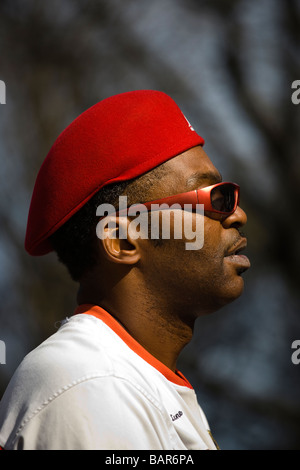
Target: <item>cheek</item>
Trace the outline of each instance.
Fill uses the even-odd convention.
[[[237,298],[242,292],[243,286],[241,278],[229,272],[228,267],[224,265],[222,250],[216,251],[212,243],[205,243],[202,249],[197,251],[188,251],[184,249],[183,242],[178,240],[169,241],[164,239],[163,244],[157,247],[148,245],[140,265],[147,288],[153,294],[175,308],[185,309],[188,307],[191,314],[197,316],[215,311]]]
[[[223,270],[224,249],[221,235],[220,224],[205,218],[204,231],[203,247],[197,252],[197,257],[199,262],[204,269],[209,272],[220,273],[220,275]]]
[[[193,249],[186,249],[191,240],[191,236],[178,239],[173,239],[174,231],[171,231],[171,239],[163,239],[157,243],[152,240],[140,240],[143,253],[141,264],[142,269],[150,284],[173,293],[190,298],[194,295],[198,297],[237,297],[244,283],[224,260],[226,242],[223,238],[225,232],[220,222],[203,217],[204,237],[199,228],[202,224],[195,225],[195,218],[190,226],[192,232],[197,233],[198,241],[204,238],[202,248],[195,250],[197,244],[191,244]],[[187,225],[184,232],[187,233]],[[198,219],[202,216],[197,215]]]
[[[185,251],[182,255],[181,266],[184,273],[184,285],[188,291],[208,300],[214,298],[221,305],[235,299],[242,293],[244,285],[243,279],[239,276],[236,270],[233,266],[226,262],[226,258],[224,258],[225,251],[228,245],[228,240],[224,237],[229,235],[222,226],[220,222],[209,219],[205,224],[203,247],[199,250],[189,252]]]
[[[157,247],[152,244],[148,244],[148,248],[144,250],[143,263],[144,269],[148,271],[148,275],[153,278],[162,286],[166,287],[172,291],[184,295],[210,291],[214,288],[217,278],[219,283],[224,283],[223,266],[223,257],[220,252],[217,252],[213,243],[207,241],[200,250],[190,250],[186,249],[186,241],[182,240],[163,240]]]
[[[144,265],[148,264],[157,270],[157,277],[161,276],[163,272],[173,273],[178,278],[184,276],[190,279],[193,275],[196,281],[201,276],[202,281],[210,281],[213,276],[222,274],[223,270],[223,259],[224,249],[221,239],[221,224],[200,214],[193,214],[186,211],[184,219],[171,214],[168,226],[170,230],[164,232],[165,237],[161,237],[162,229],[159,234],[159,240],[140,240],[143,253]],[[160,223],[160,229],[164,226]]]

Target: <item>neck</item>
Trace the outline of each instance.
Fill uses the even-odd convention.
[[[96,287],[94,279],[81,283],[78,295],[78,304],[90,303],[101,306],[117,320],[138,343],[157,359],[173,371],[175,371],[178,357],[185,345],[191,340],[193,331],[193,321],[188,321],[180,308],[179,310],[169,305],[167,299],[145,286],[143,280],[137,278],[136,273],[131,271],[122,279],[110,286],[100,289]]]

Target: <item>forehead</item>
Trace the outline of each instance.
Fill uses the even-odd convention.
[[[165,175],[156,187],[160,192],[160,197],[187,191],[210,185],[221,181],[222,177],[217,169],[213,164],[206,153],[200,145],[191,149],[175,157],[164,164]]]

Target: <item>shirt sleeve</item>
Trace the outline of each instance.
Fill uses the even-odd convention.
[[[145,450],[173,449],[172,438],[172,430],[169,424],[169,418],[166,413],[149,393],[126,379],[113,376],[104,376],[84,381],[66,390],[50,401],[31,417],[19,432],[14,444],[15,449],[42,450]]]

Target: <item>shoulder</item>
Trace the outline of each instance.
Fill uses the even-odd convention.
[[[61,388],[55,392],[44,401],[35,401],[35,409],[32,402],[25,414],[19,413],[15,422],[9,422],[12,416],[8,417],[7,432],[5,436],[5,429],[0,431],[0,443],[9,449],[33,449],[37,450],[64,449],[125,449],[162,448],[169,443],[169,436],[171,432],[164,411],[159,403],[141,387],[131,380],[112,374],[103,375],[95,373],[83,377]]]
[[[98,375],[110,374],[112,366],[110,357],[107,353],[103,341],[102,323],[93,318],[82,315],[65,322],[60,329],[27,355],[18,367],[11,380],[4,396],[12,396],[15,402],[28,400],[32,403],[44,401],[58,392],[84,380]]]
[[[120,340],[101,321],[85,315],[79,315],[66,323],[52,336],[26,356],[16,372],[0,404],[0,445],[15,446],[26,438],[27,448],[47,448],[51,447],[64,448],[83,446],[88,449],[91,442],[93,447],[99,445],[93,441],[95,436],[112,429],[114,444],[120,438],[122,442],[126,442],[125,436],[128,425],[134,435],[133,443],[138,437],[135,432],[142,432],[141,426],[147,428],[148,421],[157,423],[157,427],[164,428],[164,411],[153,393],[145,384],[142,374],[130,365],[130,353]],[[77,442],[76,436],[67,432],[71,428],[81,436],[81,441]],[[86,426],[86,438],[78,431]],[[102,442],[107,442],[103,436]],[[53,433],[50,429],[58,431]]]

